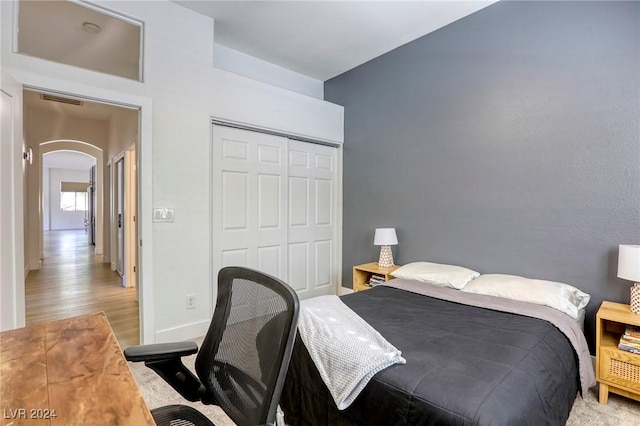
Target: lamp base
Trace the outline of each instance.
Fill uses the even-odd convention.
[[[640,314],[640,283],[636,283],[631,287],[630,292],[630,305],[631,311],[635,314]]]
[[[384,268],[388,268],[394,266],[392,251],[390,246],[386,245],[387,246],[381,246],[379,259],[378,263],[379,267]],[[639,296],[639,302],[640,300],[640,294]]]

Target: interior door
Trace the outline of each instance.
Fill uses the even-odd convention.
[[[21,327],[25,326],[24,261],[24,230],[23,207],[24,175],[30,164],[27,158],[23,160],[23,153],[27,150],[23,147],[22,120],[22,86],[5,72],[1,70],[0,103],[0,206],[0,275],[0,331]]]
[[[286,281],[287,277],[286,202],[287,138],[220,126],[213,126],[213,174],[212,178],[213,198],[212,208],[213,256],[212,262],[216,272],[221,266],[244,266],[257,269]]]
[[[288,282],[296,291],[301,299],[330,294],[337,294],[337,267],[336,250],[337,228],[336,224],[337,214],[337,149],[332,147],[297,141],[290,139],[288,153]]]
[[[124,229],[124,262],[126,269],[124,274],[127,287],[136,287],[137,292],[137,228],[136,224],[137,208],[137,184],[136,161],[136,147],[134,145],[125,151],[125,166],[126,168],[124,176],[125,180],[124,191],[125,208]]]
[[[116,161],[115,186],[114,184],[115,192],[115,223],[117,231],[116,234],[116,250],[117,254],[116,269],[120,276],[124,276],[124,225],[125,227],[124,218],[124,158],[123,157]]]

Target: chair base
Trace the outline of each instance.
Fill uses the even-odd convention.
[[[197,410],[191,407],[183,405],[170,405],[150,410],[155,422],[159,426],[171,426],[175,425],[184,426],[216,426],[210,420]]]

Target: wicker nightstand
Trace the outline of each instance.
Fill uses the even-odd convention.
[[[596,319],[596,378],[599,383],[599,403],[607,404],[609,391],[614,393],[640,401],[640,355],[618,349],[618,344],[621,336],[624,332],[625,326],[629,325],[640,326],[640,315],[631,313],[629,305],[604,301],[597,312]]]
[[[384,276],[384,280],[388,281],[392,279],[391,273],[400,267],[398,264],[388,268],[383,268],[379,267],[377,261],[365,264],[359,265],[353,267],[353,291],[356,292],[372,288],[368,283],[372,275],[377,275]]]

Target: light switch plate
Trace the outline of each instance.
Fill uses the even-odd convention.
[[[174,222],[174,208],[153,208],[153,222]]]

